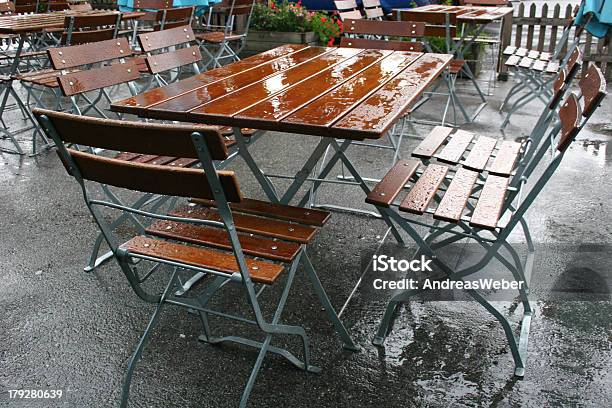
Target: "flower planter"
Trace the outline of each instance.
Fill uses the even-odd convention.
[[[314,32],[284,32],[262,31],[256,31],[250,30],[247,36],[246,46],[242,53],[242,55],[248,56],[263,52],[276,47],[286,44],[297,44],[318,45],[318,38]]]

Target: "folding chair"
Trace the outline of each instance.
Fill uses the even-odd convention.
[[[467,124],[473,122],[486,104],[486,99],[469,67],[465,62],[461,48],[462,41],[455,42],[454,40],[457,36],[457,13],[423,12],[416,12],[409,10],[398,10],[398,21],[422,22],[426,23],[424,42],[426,49],[430,52],[440,52],[453,54],[455,58],[451,63],[447,72],[443,75],[443,79],[448,89],[447,100],[440,124],[445,125],[448,111],[451,106],[453,111],[453,126],[459,126],[457,118],[457,108]],[[456,91],[456,81],[460,73],[466,76],[472,83],[480,100],[479,104],[470,117]],[[415,105],[414,111],[430,99],[431,95],[435,95],[440,83],[430,91],[425,93],[429,96],[422,99]],[[444,44],[440,50],[432,45],[432,38],[443,38]],[[432,122],[420,121],[429,124]]]
[[[190,25],[185,25],[159,31],[140,34],[138,38],[140,49],[147,54],[145,61],[147,67],[147,71],[160,87],[166,85],[179,77],[181,68],[187,66],[191,66],[196,75],[200,73],[198,64],[203,59],[198,46],[190,47],[191,43],[195,41],[195,35]],[[164,79],[161,74],[173,70],[177,70],[176,75],[168,80]]]
[[[345,19],[353,19],[351,20],[363,19],[363,16],[355,0],[334,0],[334,4],[338,12],[340,19],[343,23]]]
[[[591,63],[587,75],[579,83],[581,95],[571,93],[556,111],[560,98],[550,100],[552,108],[546,107],[534,130],[533,142],[526,146],[519,166],[508,175],[494,166],[497,159],[508,155],[503,143],[492,164],[481,170],[473,165],[479,157],[490,158],[489,147],[482,143],[466,159],[461,168],[451,168],[426,161],[425,168],[420,171],[421,163],[415,160],[401,160],[371,192],[366,201],[384,212],[414,239],[421,253],[429,257],[451,281],[459,281],[485,268],[494,257],[512,273],[514,281],[525,283],[519,287],[519,297],[524,309],[518,340],[507,318],[476,290],[465,290],[501,323],[515,363],[515,375],[524,377],[530,320],[533,313],[529,300],[526,277],[530,277],[535,251],[524,216],[559,165],[568,147],[606,95],[606,84],[601,70]],[[472,238],[487,251],[480,260],[461,269],[455,269],[442,260],[438,250],[465,238]],[[394,312],[399,303],[406,301],[423,290],[399,291],[390,299],[373,343],[381,347],[389,331]],[[520,224],[527,241],[528,254],[524,264],[508,240],[509,234]],[[468,137],[458,132],[444,147],[436,157],[442,161],[452,153],[461,156]],[[435,221],[431,223],[403,216],[403,212],[425,217],[431,213]],[[553,123],[549,116],[558,116],[558,121],[548,128],[543,126],[542,117]],[[412,225],[424,226],[430,231],[423,238]],[[408,193],[397,205],[396,200],[400,193],[408,184]],[[558,78],[559,92],[567,90],[562,75]],[[542,159],[550,150],[552,158],[548,162]],[[506,158],[500,166],[516,162]],[[446,234],[450,234],[450,238],[434,241]],[[538,167],[543,167],[543,173],[533,173]],[[508,252],[509,258],[501,252],[502,248]],[[433,201],[438,205],[434,208],[429,204]],[[423,154],[422,150],[417,149],[417,155]],[[437,137],[444,141],[446,136]],[[435,151],[439,149],[429,146]]]
[[[231,0],[229,7],[223,7],[225,23],[222,27],[218,27],[211,24],[212,15],[216,10],[215,6],[210,8],[207,21],[206,31],[196,33],[196,37],[199,41],[201,50],[208,56],[210,60],[204,69],[222,67],[221,61],[228,60],[232,63],[241,59],[237,56],[245,48],[252,13],[254,8],[255,0]],[[236,19],[240,16],[246,16],[246,21],[243,29],[239,31],[235,29]]]
[[[212,160],[226,160],[227,152],[223,139],[216,129],[204,126],[185,126],[128,122],[76,116],[52,111],[35,109],[35,115],[47,133],[55,142],[60,156],[68,172],[80,185],[87,205],[133,290],[142,300],[158,305],[129,362],[122,392],[121,407],[127,407],[132,373],[165,305],[174,305],[197,311],[203,326],[202,341],[213,344],[232,342],[256,348],[260,350],[240,401],[240,406],[245,407],[264,358],[268,352],[279,354],[297,367],[309,372],[320,372],[311,362],[308,337],[303,327],[281,323],[281,314],[288,298],[297,267],[301,260],[315,292],[347,349],[358,350],[335,312],[319,280],[305,249],[330,216],[327,212],[267,203],[244,198],[233,171],[216,171]],[[134,191],[198,199],[205,204],[186,205],[167,215],[138,210],[96,198],[94,189],[89,187],[99,183]],[[127,162],[65,148],[64,143],[141,154],[192,158],[201,161],[202,169],[187,169]],[[113,226],[109,224],[103,212],[112,210],[130,212],[134,215],[155,220],[144,235],[137,235],[121,244]],[[226,285],[234,282],[244,289],[250,316],[240,316],[212,309],[209,304],[212,297]],[[217,337],[213,334],[209,316],[232,319],[257,326],[266,337],[263,342],[236,336]],[[263,289],[276,283],[284,273],[288,276],[273,317],[264,317],[260,304]],[[193,289],[179,296],[175,294],[177,284],[189,271],[210,276],[200,293]],[[280,347],[271,345],[272,337],[278,334],[297,336],[301,340],[303,359]],[[164,285],[152,288],[149,279],[153,276]],[[143,264],[151,264],[152,268],[145,272]]]
[[[519,47],[509,46],[502,52],[507,58],[504,64],[517,76],[517,82],[509,91],[499,109],[500,113],[508,105],[510,105],[505,118],[501,125],[501,130],[506,127],[514,113],[534,100],[538,100],[545,104],[551,93],[550,88],[557,74],[573,57],[572,53],[579,44],[579,38],[585,25],[589,20],[584,21],[580,26],[575,27],[573,43],[569,44],[570,34],[575,18],[568,20],[553,53],[543,52]],[[513,96],[515,100],[511,103]]]
[[[380,2],[380,0],[363,0],[362,2],[365,15],[367,19],[374,20],[383,20],[385,14]]]

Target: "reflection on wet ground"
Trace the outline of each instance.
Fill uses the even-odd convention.
[[[533,279],[535,316],[532,320],[526,378],[517,381],[512,375],[513,363],[500,325],[478,305],[458,293],[443,302],[418,299],[400,307],[383,351],[370,345],[389,295],[367,287],[373,276],[366,274],[342,316],[362,351],[356,354],[343,351],[300,270],[283,318],[286,323],[303,322],[311,336],[313,362],[324,369],[320,376],[302,373],[275,356],[265,361],[251,398],[251,407],[367,407],[580,406],[599,407],[612,406],[612,308],[611,297],[612,192],[609,145],[612,135],[607,129],[612,112],[612,105],[608,100],[566,155],[561,167],[527,215],[537,248]],[[0,253],[3,277],[0,286],[0,384],[5,388],[63,388],[67,396],[63,402],[33,402],[27,407],[117,407],[120,386],[128,358],[153,309],[135,297],[117,267],[112,262],[90,276],[81,272],[90,244],[98,232],[83,204],[77,186],[70,180],[53,152],[34,158],[1,153],[0,158]],[[167,309],[144,354],[133,385],[132,407],[237,407],[239,397],[257,354],[253,350],[235,346],[207,346],[196,341],[200,331],[198,320],[180,310]],[[340,310],[362,273],[364,258],[370,257],[386,230],[379,220],[336,212],[308,251],[335,306]],[[274,133],[258,141],[252,152],[270,171],[288,173],[300,168],[317,139]],[[519,140],[527,135],[536,116],[533,106],[515,115],[503,136],[496,128],[503,118],[496,110],[512,82],[500,84],[476,123],[464,127],[488,136]],[[358,168],[367,176],[379,177],[390,161],[389,153],[354,147],[348,152]],[[324,187],[319,201],[367,208],[360,193],[351,187]],[[242,161],[232,163],[247,196],[262,198],[256,182]],[[246,312],[241,291],[230,287],[218,296],[215,305]],[[493,302],[517,324],[522,310],[514,299]],[[211,319],[218,331],[258,335],[242,325]],[[458,246],[446,254],[452,262],[467,262],[473,255],[469,246]],[[444,105],[438,99],[420,114],[436,118]],[[298,350],[295,338],[277,338],[274,344]],[[418,138],[407,138],[402,145],[405,156],[420,142]],[[32,149],[26,133],[18,135],[25,150]],[[494,262],[484,274],[505,274]],[[277,299],[279,287],[264,293],[263,299]],[[0,397],[0,407],[21,406]],[[522,234],[515,234],[512,241],[523,246]],[[383,250],[394,248],[393,241],[387,241]],[[416,127],[421,134],[428,128]]]

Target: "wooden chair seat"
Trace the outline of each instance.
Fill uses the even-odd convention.
[[[375,187],[366,198],[366,202],[374,205],[386,207],[397,205],[400,211],[408,212],[417,215],[432,214],[434,218],[450,222],[467,221],[472,227],[487,229],[494,229],[499,227],[503,203],[508,190],[509,178],[490,174],[482,181],[478,180],[478,172],[463,168],[459,168],[450,178],[449,167],[436,164],[431,164],[418,171],[422,164],[415,160],[400,160],[395,165]],[[407,189],[407,194],[395,203],[403,189]],[[472,204],[474,210],[466,210],[468,201]],[[438,196],[438,200],[433,199]]]
[[[137,236],[121,245],[121,249],[127,251],[127,255],[131,254],[138,254],[148,256],[163,261],[168,261],[179,262],[198,267],[229,273],[239,273],[238,265],[233,254],[203,247],[198,247],[154,239],[144,236]],[[249,275],[254,282],[266,284],[272,284],[284,270],[284,265],[265,261],[250,259],[246,258],[246,262],[249,270]]]
[[[464,64],[465,64],[465,60],[461,60],[455,59],[457,60],[452,60],[449,65],[449,72],[452,74],[458,74],[461,70]]]
[[[436,126],[412,153],[412,156],[425,160],[435,159],[442,162],[455,165],[459,164],[468,169],[479,172],[487,171],[492,174],[503,176],[511,176],[522,151],[522,143],[506,140],[500,141],[496,139],[484,136],[476,137],[473,133],[448,127]]]
[[[244,36],[237,34],[231,34],[226,36],[224,32],[218,31],[210,31],[208,32],[200,32],[195,34],[196,39],[206,42],[211,43],[221,43],[226,40],[229,41],[233,41],[238,40]]]
[[[47,70],[35,71],[31,72],[17,75],[13,78],[23,82],[30,83],[50,88],[55,88],[59,87],[58,78],[62,75],[61,71],[52,69],[45,69]],[[81,70],[69,70],[69,72],[77,72]]]

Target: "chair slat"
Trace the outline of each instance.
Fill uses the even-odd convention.
[[[94,90],[105,88],[110,86],[135,80],[141,78],[136,61],[131,60],[123,64],[116,64],[109,66],[75,72],[59,76],[58,79],[61,89],[65,96],[70,96]]]
[[[133,122],[82,116],[73,115],[66,113],[35,108],[33,112],[37,118],[44,116],[48,117],[64,142],[115,151],[120,151],[145,154],[165,155],[197,160],[198,156],[193,145],[191,134],[197,132],[203,135],[206,141],[213,160],[225,160],[229,155],[224,141],[217,128],[203,125],[186,125]],[[168,143],[169,139],[173,143]]]
[[[434,156],[439,160],[448,163],[458,163],[462,156],[474,137],[473,133],[461,130],[457,130],[451,137],[449,141],[443,149]]]
[[[425,138],[417,147],[412,153],[412,156],[424,159],[428,159],[432,157],[444,142],[448,136],[453,132],[453,128],[441,126],[435,126],[432,130]]]
[[[500,176],[489,175],[486,180],[471,217],[470,224],[475,227],[487,229],[492,229],[496,228],[501,212],[507,189],[509,182],[509,178]]]
[[[425,24],[421,22],[399,21],[378,21],[359,19],[346,19],[344,25],[346,34],[366,34],[386,36],[395,36],[413,38],[423,36],[425,31]]]
[[[437,208],[432,217],[451,222],[458,222],[461,218],[469,197],[470,196],[478,175],[476,172],[460,168],[454,175],[452,180]]]
[[[582,113],[584,117],[589,117],[599,105],[606,95],[606,81],[601,69],[597,67],[594,63],[590,62],[584,76],[580,79],[579,84],[583,98],[584,106]]]
[[[68,27],[71,23],[75,29],[105,26],[115,26],[120,18],[120,13],[116,12],[108,12],[110,13],[80,14],[82,15],[77,14],[73,16],[67,16],[65,19],[65,27]]]
[[[330,218],[330,212],[316,209],[298,207],[267,202],[253,199],[245,198],[239,203],[232,203],[230,206],[233,211],[287,221],[318,227],[322,227]],[[216,207],[216,202],[209,200],[193,199],[192,202],[209,207]]]
[[[108,28],[106,29],[93,30],[83,31],[75,31],[71,33],[70,38],[70,44],[71,46],[83,44],[103,41],[108,40],[112,40],[115,36],[115,28]],[[66,44],[68,39],[68,34],[64,32],[61,37],[61,44]]]
[[[145,230],[147,234],[194,244],[204,245],[227,250],[232,250],[232,246],[227,231],[222,229],[164,220],[161,220],[154,223]],[[246,254],[263,258],[287,263],[292,261],[300,250],[299,244],[253,236],[243,234],[239,234],[239,239],[242,249]]]
[[[521,148],[521,143],[510,141],[503,141],[497,152],[496,156],[489,170],[490,173],[498,175],[507,176],[511,174],[519,155]]]
[[[146,62],[148,69],[151,74],[155,74],[186,65],[198,62],[202,60],[202,56],[198,47],[189,47],[149,56],[146,58]]]
[[[367,8],[364,10],[367,18],[371,19],[384,17],[383,16],[385,15],[383,10],[380,6],[375,8]]]
[[[404,187],[408,181],[415,173],[420,163],[414,160],[400,160],[389,170],[380,182],[378,182],[371,192],[367,195],[366,202],[370,204],[387,207],[394,201],[396,197]]]
[[[424,48],[423,42],[413,42],[394,40],[379,40],[375,39],[353,38],[343,37],[341,40],[340,47],[358,48],[365,49],[375,49],[399,51],[422,52]]]
[[[237,231],[261,235],[268,237],[282,239],[288,241],[304,244],[308,243],[313,239],[317,229],[313,227],[277,220],[244,214],[234,213],[233,218]],[[179,207],[171,212],[170,214],[175,216],[217,221],[221,220],[219,213],[215,210],[211,208],[199,205],[195,206],[184,205]]]
[[[126,250],[131,253],[143,255],[186,264],[198,267],[206,268],[228,273],[239,273],[240,271],[234,255],[232,254],[210,249],[179,244],[150,238],[142,236],[138,236],[123,244],[121,248]],[[266,284],[272,284],[278,277],[284,269],[282,265],[269,262],[250,259],[245,259],[251,279],[255,282]]]
[[[580,125],[581,109],[577,97],[574,93],[570,93],[560,109],[559,114],[561,125],[561,131],[558,142],[557,149],[563,153],[571,143],[574,137],[578,134]]]
[[[62,70],[64,69],[106,61],[114,59],[123,58],[132,55],[132,51],[126,38],[118,38],[99,42],[68,47],[50,48],[48,53],[54,69]]]
[[[448,12],[450,13],[439,12],[403,10],[400,11],[400,17],[402,21],[408,21],[423,22],[434,25],[446,25],[446,17],[448,14],[449,24],[452,25],[456,25],[457,21],[457,13]]]
[[[213,195],[203,171],[199,169],[181,168],[176,168],[168,166],[157,166],[113,159],[69,149],[69,153],[76,164],[81,175],[84,179],[107,185],[145,192],[163,195],[212,199]],[[219,171],[219,176],[222,187],[228,201],[237,202],[241,200],[242,196],[233,172]]]
[[[424,213],[446,175],[448,171],[448,167],[434,164],[428,166],[421,176],[401,203],[399,207],[400,210],[420,215]]]
[[[521,59],[521,57],[517,55],[512,55],[506,60],[505,65],[512,66],[517,66]]]
[[[362,19],[363,17],[360,11],[358,10],[352,10],[350,11],[340,12],[338,13],[342,21],[349,19]]]
[[[486,136],[480,136],[472,148],[466,159],[462,163],[463,166],[470,169],[478,171],[483,171],[496,145],[497,140]]]
[[[142,50],[148,52],[173,46],[193,41],[196,38],[190,25],[184,25],[176,28],[166,29],[161,31],[144,33],[138,35],[138,40]]]

